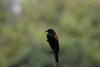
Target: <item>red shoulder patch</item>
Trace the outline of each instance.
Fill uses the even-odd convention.
[[[55,39],[58,40],[58,36],[56,35],[54,35]]]

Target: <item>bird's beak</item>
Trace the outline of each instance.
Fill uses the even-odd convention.
[[[48,32],[48,30],[44,31],[47,32]]]
[[[47,32],[49,31],[44,31]]]

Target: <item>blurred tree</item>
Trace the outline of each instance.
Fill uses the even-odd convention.
[[[52,0],[0,0],[0,67],[6,67],[9,65],[18,65],[23,64],[24,61],[29,61],[27,60],[31,59],[31,63],[33,67],[49,67],[52,60],[48,59],[49,54],[49,47],[46,42],[46,33],[45,35],[44,31],[49,28],[54,28],[58,32],[60,41],[60,61],[59,65],[62,67],[67,67],[65,66],[72,67],[100,67],[100,56],[99,58],[100,52],[100,30],[99,32],[100,25],[100,21],[99,17],[100,13],[100,1],[98,0]],[[27,50],[28,49],[31,51],[27,52]],[[25,65],[21,66],[24,67],[24,66]],[[32,48],[32,52],[31,50]],[[17,61],[16,59],[17,57]]]

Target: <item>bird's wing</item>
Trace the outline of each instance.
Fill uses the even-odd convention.
[[[59,43],[57,35],[56,34],[54,35],[47,35],[47,38],[50,45],[52,49],[53,49],[57,48],[55,49],[59,51]]]

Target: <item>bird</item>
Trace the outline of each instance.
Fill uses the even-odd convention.
[[[58,37],[56,33],[53,29],[48,29],[47,31],[46,29],[47,35],[47,41],[49,44],[52,50],[55,57],[55,60],[58,64],[59,60],[58,56],[59,50],[59,42]]]

